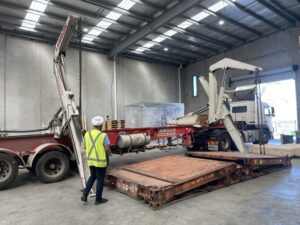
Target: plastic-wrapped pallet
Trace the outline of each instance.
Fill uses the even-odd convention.
[[[164,126],[170,121],[176,118],[184,115],[184,104],[180,103],[160,103],[140,102],[138,103],[132,104],[125,106],[125,113],[126,127],[130,128],[147,127],[155,127]]]

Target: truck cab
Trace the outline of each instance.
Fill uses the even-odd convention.
[[[272,125],[272,119],[275,115],[274,114],[274,108],[270,106],[265,102],[260,102],[260,99],[256,95],[256,85],[249,86],[236,88],[237,94],[235,95],[230,103],[230,109],[233,119],[243,133],[245,138],[245,142],[249,142],[258,143],[259,136],[258,131],[261,126],[263,133],[263,143],[267,143],[269,139],[273,138],[274,129]],[[260,111],[260,105],[263,108]]]

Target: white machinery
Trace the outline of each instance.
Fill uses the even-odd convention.
[[[262,143],[264,144],[268,143],[269,139],[273,138],[274,129],[272,125],[272,119],[274,116],[274,108],[269,106],[269,104],[265,102],[261,102],[256,90],[257,89],[256,85],[251,85],[249,86],[237,87],[230,103],[230,109],[233,119],[237,125],[239,129],[243,132],[245,138],[245,142],[259,143],[260,136],[259,133],[259,128],[262,128]],[[261,111],[263,113],[256,113]]]
[[[209,109],[208,112],[208,123],[213,124],[222,120],[230,136],[238,150],[242,152],[246,152],[246,149],[242,134],[239,130],[235,125],[232,119],[230,109],[226,103],[228,99],[231,99],[231,95],[236,92],[232,91],[226,91],[225,89],[227,81],[227,70],[231,69],[235,69],[251,71],[257,73],[263,70],[262,68],[252,65],[241,62],[229,58],[225,58],[210,66],[209,71],[209,83],[202,75],[199,79],[204,88],[204,89],[208,96],[209,101],[208,104]],[[218,93],[218,87],[217,80],[215,74],[218,70],[223,70],[223,75],[222,82]]]
[[[64,58],[66,54],[66,51],[72,37],[72,35],[76,30],[80,35],[80,18],[76,16],[69,16],[64,26],[55,46],[54,65],[54,73],[56,80],[64,112],[63,116],[63,120],[62,131],[68,130],[71,138],[75,154],[79,172],[80,177],[83,188],[84,188],[86,184],[86,180],[90,174],[89,169],[86,163],[84,154],[82,150],[83,139],[81,131],[81,120],[79,112],[75,103],[74,96],[69,86],[66,71],[64,67]]]

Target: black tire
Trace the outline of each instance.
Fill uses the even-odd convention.
[[[263,138],[262,143],[263,144],[267,144],[270,138],[270,135],[268,131],[264,130],[263,131],[262,137],[263,135],[262,140]],[[259,139],[258,141],[253,142],[253,144],[260,144],[260,143]]]
[[[42,182],[46,183],[50,183],[57,182],[63,179],[68,172],[69,171],[70,163],[68,158],[64,153],[57,151],[52,151],[46,153],[39,158],[36,164],[35,171],[37,176]]]
[[[16,159],[11,156],[7,154],[0,153],[0,189],[3,189],[12,183],[16,177],[18,173],[18,164]]]
[[[226,132],[221,133],[218,137],[219,145],[218,147],[220,152],[221,151],[230,151],[232,146],[232,141],[230,135]]]

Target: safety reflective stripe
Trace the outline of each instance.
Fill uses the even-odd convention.
[[[96,136],[95,140],[93,140],[91,133],[92,132],[88,132],[89,134],[90,140],[91,138],[92,145],[89,152],[87,159],[90,160],[92,160],[88,157],[90,157],[93,150],[93,149],[95,150],[95,154],[97,159],[94,160],[99,160],[99,157],[97,152],[96,145],[95,145],[97,140],[100,138],[101,132]]]
[[[106,160],[102,160],[91,158],[85,158],[88,160],[98,162],[104,162],[105,164]]]

